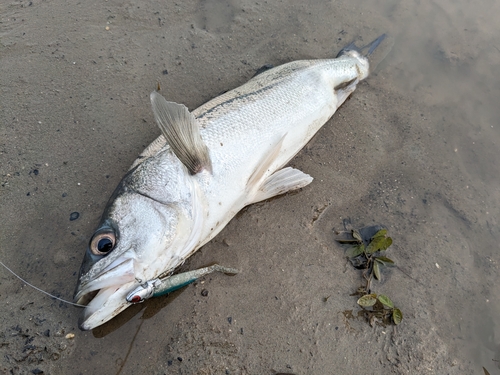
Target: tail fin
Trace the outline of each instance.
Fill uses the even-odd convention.
[[[350,44],[340,50],[340,51],[336,57],[340,57],[350,51],[356,51],[361,55],[362,55],[364,50],[368,49],[368,50],[364,56],[367,57],[373,53],[373,52],[385,38],[386,34],[384,33],[374,40],[365,46],[363,47],[357,47],[354,42],[350,43]]]

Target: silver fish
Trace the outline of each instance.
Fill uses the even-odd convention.
[[[162,134],[143,151],[116,189],[109,201],[97,230],[91,239],[82,263],[74,298],[75,302],[86,305],[79,325],[82,330],[90,330],[109,320],[131,305],[134,299],[131,295],[143,285],[153,289],[157,282],[149,281],[168,276],[191,255],[220,232],[224,227],[243,207],[307,185],[312,181],[312,177],[296,169],[284,166],[300,151],[369,73],[369,62],[367,57],[383,39],[384,35],[362,48],[357,48],[353,43],[342,50],[335,59],[296,61],[273,68],[257,75],[245,84],[210,101],[190,113],[184,105],[166,101],[157,91],[151,94],[153,112]]]

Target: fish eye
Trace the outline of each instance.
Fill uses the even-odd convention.
[[[90,248],[91,252],[95,255],[105,255],[111,251],[114,247],[116,240],[114,233],[110,232],[106,232],[104,233],[100,233],[94,236],[91,241]]]

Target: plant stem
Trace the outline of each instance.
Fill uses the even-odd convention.
[[[373,264],[371,256],[367,256],[367,267],[365,271],[363,271],[363,277],[365,278],[366,282],[366,292],[369,293],[371,292],[370,288],[372,276],[373,276]],[[367,276],[368,273],[368,278]]]

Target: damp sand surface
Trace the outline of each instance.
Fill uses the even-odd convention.
[[[500,77],[499,3],[424,2],[300,1],[99,1],[25,0],[0,4],[0,259],[32,283],[58,296],[71,299],[83,253],[111,193],[139,153],[158,135],[148,96],[159,81],[163,96],[192,108],[247,81],[262,65],[333,56],[353,39],[362,45],[387,32],[388,37],[376,53],[376,69],[290,164],[316,178],[301,191],[247,207],[214,239],[187,261],[182,270],[193,269],[216,262],[242,270],[237,276],[210,275],[176,293],[129,308],[112,321],[90,332],[78,331],[79,310],[34,291],[5,271],[0,269],[0,374],[95,374],[482,374],[482,365],[493,374],[500,372],[500,282],[499,271],[500,169],[498,161],[500,134]],[[364,320],[351,318],[347,311],[356,309],[356,298],[349,295],[361,284],[360,273],[348,264],[340,247],[333,241],[333,229],[341,230],[346,221],[354,227],[377,224],[385,225],[394,241],[388,253],[398,267],[383,270],[383,281],[374,283],[374,291],[389,295],[405,316],[401,326],[369,326]]]

